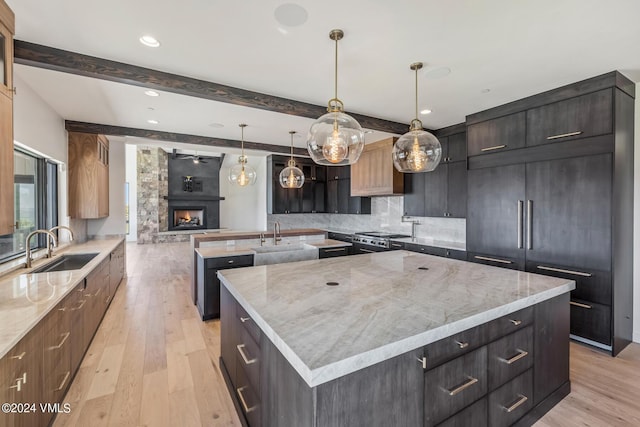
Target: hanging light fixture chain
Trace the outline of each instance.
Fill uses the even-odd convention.
[[[339,40],[336,36],[335,41],[335,51],[334,72],[334,97],[337,101],[338,97],[337,95],[338,69],[338,40]]]
[[[418,69],[416,66],[415,73],[415,118],[418,119]]]

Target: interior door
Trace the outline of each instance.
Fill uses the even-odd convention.
[[[467,240],[467,251],[519,260],[524,261],[524,248],[522,232],[523,215],[519,215],[519,205],[523,206],[525,199],[525,164],[519,164],[489,168],[468,170]]]
[[[611,269],[611,243],[612,153],[532,163],[526,165],[527,204],[531,204],[531,218],[527,218],[527,241],[527,261],[532,261],[607,271]]]

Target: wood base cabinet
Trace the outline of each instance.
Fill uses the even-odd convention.
[[[311,388],[299,375],[226,288],[221,286],[221,350],[220,367],[239,415],[247,426],[288,426],[311,427],[356,426],[486,426],[531,425],[569,393],[569,297],[567,293],[371,366]]]
[[[467,248],[469,261],[576,280],[577,288],[572,292],[571,333],[582,340],[610,351],[615,356],[632,340],[633,318],[632,296],[633,284],[633,156],[634,84],[618,73],[614,72],[467,117],[469,165],[468,182]]]

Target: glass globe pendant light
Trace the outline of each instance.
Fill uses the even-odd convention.
[[[281,171],[279,176],[279,180],[280,184],[283,188],[293,189],[297,189],[302,187],[305,181],[305,177],[301,169],[297,167],[293,155],[293,138],[296,131],[290,131],[291,139],[291,157],[288,162],[288,166]]]
[[[241,142],[241,156],[239,156],[238,163],[230,169],[228,178],[231,184],[237,185],[243,187],[255,184],[257,176],[255,169],[247,164],[247,158],[244,154],[244,128],[248,126],[244,123],[239,125],[242,133]]]
[[[429,172],[434,170],[440,162],[442,149],[440,143],[436,137],[423,129],[422,123],[418,118],[418,70],[423,67],[423,63],[419,62],[410,65],[410,69],[415,71],[415,91],[416,95],[415,110],[416,118],[411,121],[409,131],[398,139],[393,147],[392,156],[395,168],[399,171],[405,173],[410,173]]]
[[[358,122],[352,117],[344,113],[344,106],[341,100],[337,98],[338,50],[338,40],[342,39],[344,35],[343,30],[335,29],[329,33],[330,39],[335,41],[335,64],[334,97],[328,101],[327,113],[316,120],[311,126],[307,140],[307,149],[314,162],[321,165],[336,166],[349,165],[355,163],[359,158],[364,146],[364,133]]]

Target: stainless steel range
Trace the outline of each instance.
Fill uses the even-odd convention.
[[[352,238],[353,248],[355,254],[377,252],[392,250],[390,246],[390,239],[411,237],[408,235],[393,233],[377,232],[361,232],[359,233],[355,233]]]

